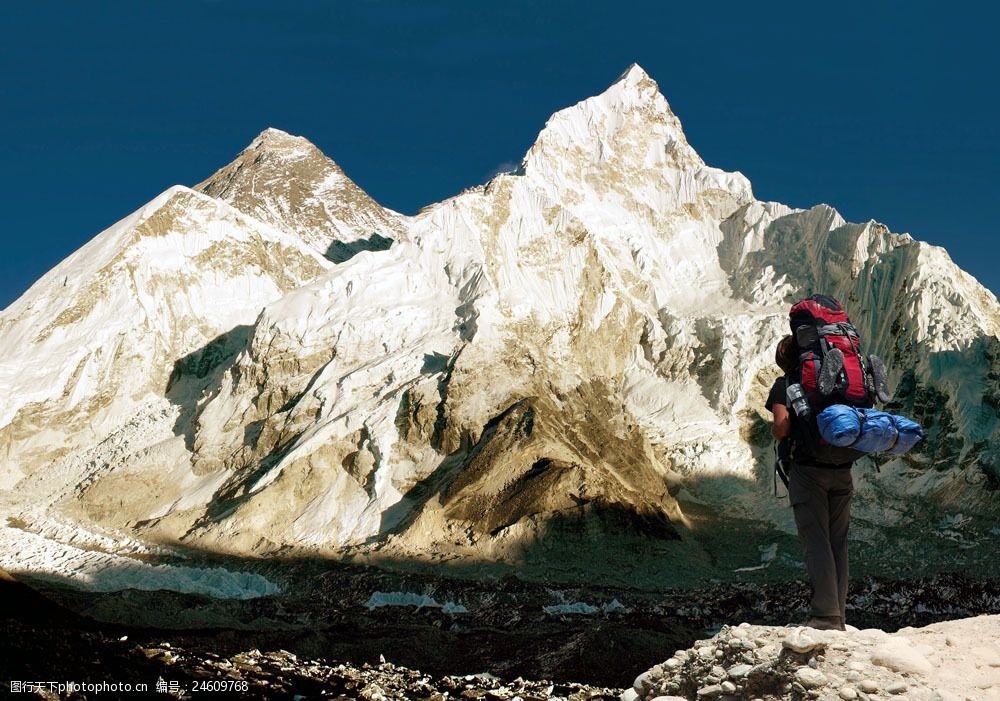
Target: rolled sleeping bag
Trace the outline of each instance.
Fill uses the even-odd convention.
[[[835,404],[823,410],[817,417],[817,424],[821,437],[832,446],[848,447],[867,453],[884,452],[895,455],[901,455],[909,451],[925,434],[919,424],[905,417],[874,409],[862,409],[839,404]]]
[[[859,437],[852,447],[865,453],[877,453],[887,451],[897,444],[898,434],[892,415],[876,410],[860,410],[864,417]]]
[[[859,437],[861,430],[861,415],[852,407],[835,403],[823,410],[817,417],[817,422],[820,434],[829,444],[839,447],[846,447],[852,445]]]
[[[919,424],[905,417],[893,415],[898,433],[898,439],[895,445],[887,452],[894,455],[901,455],[907,452],[919,441],[925,437],[925,432]]]

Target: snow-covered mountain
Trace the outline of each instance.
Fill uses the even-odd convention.
[[[232,162],[195,187],[199,191],[224,201],[244,213],[284,231],[292,232],[314,248],[335,262],[340,262],[361,250],[379,250],[385,248],[405,230],[404,217],[378,204],[343,173],[339,166],[306,140],[275,129],[266,129]]]
[[[870,349],[887,360],[895,393],[890,406],[923,422],[931,434],[916,452],[863,476],[860,537],[904,523],[916,512],[996,514],[999,477],[1000,308],[995,297],[952,263],[946,252],[875,223],[849,224],[825,204],[803,211],[755,199],[746,177],[707,166],[687,142],[679,121],[650,77],[633,65],[606,92],[552,115],[518,169],[406,218],[379,206],[306,140],[271,129],[195,190],[174,187],[70,256],[0,315],[0,448],[5,512],[23,529],[58,540],[69,522],[116,539],[245,554],[354,552],[370,558],[618,569],[649,553],[699,574],[718,566],[707,535],[713,522],[751,523],[762,532],[791,529],[786,508],[769,497],[770,441],[761,406],[774,376],[773,347],[786,330],[789,303],[817,291],[842,298]]]

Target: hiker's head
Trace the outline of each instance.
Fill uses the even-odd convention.
[[[793,336],[787,334],[778,343],[775,354],[775,362],[784,372],[787,376],[797,369],[799,360],[798,355],[798,349]]]

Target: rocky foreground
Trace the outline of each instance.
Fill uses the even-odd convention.
[[[888,634],[877,629],[824,632],[804,628],[743,625],[723,628],[715,637],[700,641],[640,675],[631,689],[621,690],[570,683],[517,679],[505,681],[488,673],[437,677],[387,662],[357,665],[304,658],[285,650],[264,651],[253,649],[226,656],[164,642],[136,644],[125,635],[115,640],[92,632],[65,636],[48,652],[77,658],[76,689],[41,683],[48,678],[35,674],[30,680],[10,681],[10,690],[48,699],[127,698],[130,693],[92,692],[103,682],[144,684],[149,695],[181,699],[209,692],[254,699],[311,698],[376,701],[466,699],[496,701],[619,701],[765,700],[874,701],[884,699],[916,701],[991,701],[1000,698],[1000,616],[982,616]]]
[[[256,639],[246,631],[159,631],[131,625],[102,623],[78,614],[0,570],[0,688],[14,697],[53,699],[125,699],[137,697],[186,699],[206,692],[224,697],[267,700],[292,698],[361,699],[368,701],[469,699],[508,700],[563,699],[570,701],[619,698],[620,689],[519,678],[505,681],[488,673],[453,675],[427,674],[380,659],[378,663],[349,663],[296,654],[284,649],[260,650],[247,643]]]
[[[136,693],[162,698],[188,699],[206,693],[249,699],[318,699],[380,701],[414,700],[441,701],[452,698],[484,701],[599,700],[613,701],[619,698],[620,690],[571,683],[565,684],[519,678],[506,682],[490,674],[434,676],[387,662],[357,665],[302,658],[286,650],[263,652],[255,648],[229,657],[172,646],[168,641],[151,646],[132,644],[125,640],[105,641],[103,655],[113,654],[124,665],[103,671],[107,680],[78,681],[73,685],[63,682],[45,682],[38,680],[12,682],[8,690],[47,699],[128,698]],[[129,678],[130,688],[108,688],[109,684],[121,684]]]
[[[818,699],[822,701],[870,701],[887,698],[914,701],[987,701],[1000,699],[1000,615],[944,622],[921,628],[905,628],[891,635],[877,629],[859,630],[850,626],[846,632],[750,625],[726,626],[714,638],[698,641],[692,649],[679,650],[669,659],[638,676],[633,687],[622,694],[621,701],[681,701],[709,699],[732,701],[747,699]]]
[[[719,626],[712,621],[758,620],[773,623],[797,618],[787,607],[764,614],[776,605],[797,607],[805,594],[790,586],[782,594],[769,587],[717,588],[701,592],[645,594],[658,602],[655,609],[634,594],[616,593],[624,603],[600,613],[580,614],[581,605],[546,606],[545,590],[509,580],[495,583],[490,606],[471,608],[480,592],[441,581],[436,595],[467,602],[468,612],[449,614],[432,605],[367,608],[358,602],[375,585],[386,591],[417,588],[418,580],[381,573],[337,576],[338,607],[313,590],[310,595],[311,616],[295,627],[307,605],[287,595],[240,602],[218,602],[163,592],[87,593],[69,589],[38,591],[0,573],[0,678],[4,691],[44,698],[135,698],[135,685],[146,684],[146,697],[187,698],[206,692],[251,699],[311,698],[389,700],[487,699],[491,701],[684,699],[688,701],[906,699],[910,701],[987,701],[1000,699],[1000,615],[991,593],[996,586],[950,576],[907,583],[858,583],[851,596],[852,620],[871,629],[827,633],[777,625]],[[878,628],[930,622],[936,623],[888,634]],[[637,672],[673,653],[672,657],[641,674],[631,689],[622,690]],[[579,591],[581,601],[602,601],[597,591]],[[99,687],[109,683],[132,684],[132,690]],[[81,685],[77,690],[57,686],[68,681]],[[107,620],[113,608],[118,622]]]

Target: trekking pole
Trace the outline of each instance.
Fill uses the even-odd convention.
[[[788,472],[785,463],[780,454],[779,447],[779,441],[773,442],[773,448],[775,456],[774,471],[774,495],[778,498],[777,481],[779,477],[784,485],[787,493],[789,483],[788,478]]]

